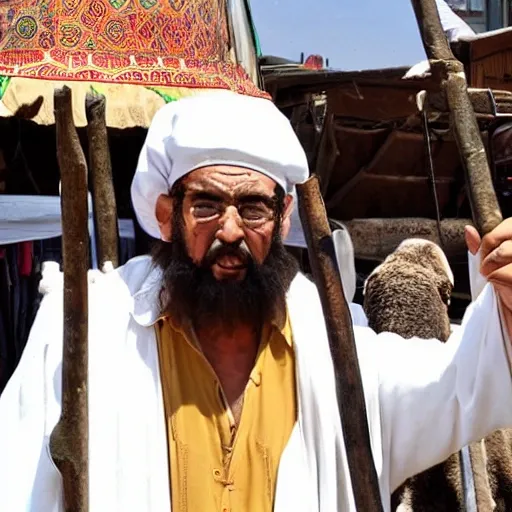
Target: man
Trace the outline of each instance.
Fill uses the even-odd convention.
[[[132,196],[140,223],[152,235],[161,238],[152,257],[137,258],[113,273],[91,279],[89,325],[90,511],[185,511],[315,511],[355,511],[335,392],[333,370],[322,313],[315,285],[299,274],[283,247],[293,206],[289,192],[308,175],[306,156],[286,118],[268,101],[219,91],[181,100],[158,111],[148,134],[133,183]],[[491,281],[470,308],[461,328],[445,346],[437,341],[408,340],[358,327],[355,331],[363,378],[373,454],[385,507],[388,511],[390,493],[408,477],[439,462],[468,443],[501,426],[512,425],[512,387],[507,352],[512,325],[512,224],[507,220],[481,242],[474,230],[467,233],[471,252],[481,251],[483,273]],[[56,290],[44,299],[23,359],[0,400],[0,498],[3,511],[62,511],[62,482],[48,452],[48,438],[59,416],[62,337],[62,291]]]

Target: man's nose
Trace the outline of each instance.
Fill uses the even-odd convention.
[[[226,210],[221,220],[221,224],[216,236],[219,240],[226,244],[233,244],[240,243],[245,237],[242,220],[237,210],[234,206],[229,206]]]

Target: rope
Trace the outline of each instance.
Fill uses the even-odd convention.
[[[431,187],[435,206],[437,228],[441,247],[444,251],[445,247],[441,227],[441,217],[438,197],[436,188],[435,175],[432,153],[430,132],[429,127],[426,109],[422,109],[422,114],[423,128],[426,145],[426,149],[428,168],[429,183]]]

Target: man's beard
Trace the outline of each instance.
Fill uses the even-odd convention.
[[[157,242],[153,251],[153,262],[163,270],[164,291],[162,295],[162,312],[171,315],[181,321],[189,319],[195,327],[218,326],[228,330],[240,325],[249,325],[258,329],[266,322],[270,321],[285,305],[286,292],[298,271],[297,261],[286,250],[279,235],[280,227],[277,222],[268,256],[262,264],[257,264],[248,251],[239,246],[229,246],[216,242],[200,264],[196,265],[188,255],[183,234],[183,218],[173,215],[173,235],[171,243]],[[214,277],[211,267],[213,260],[223,252],[238,254],[246,264],[246,274],[243,280],[218,280]]]

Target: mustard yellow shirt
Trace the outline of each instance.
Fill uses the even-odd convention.
[[[272,512],[278,464],[296,421],[296,399],[294,358],[290,325],[288,319],[280,330],[274,323],[265,328],[256,362],[245,391],[242,414],[238,428],[235,428],[232,414],[226,404],[218,378],[196,343],[167,317],[159,321],[157,328],[160,368],[167,425],[171,491],[173,512]]]

